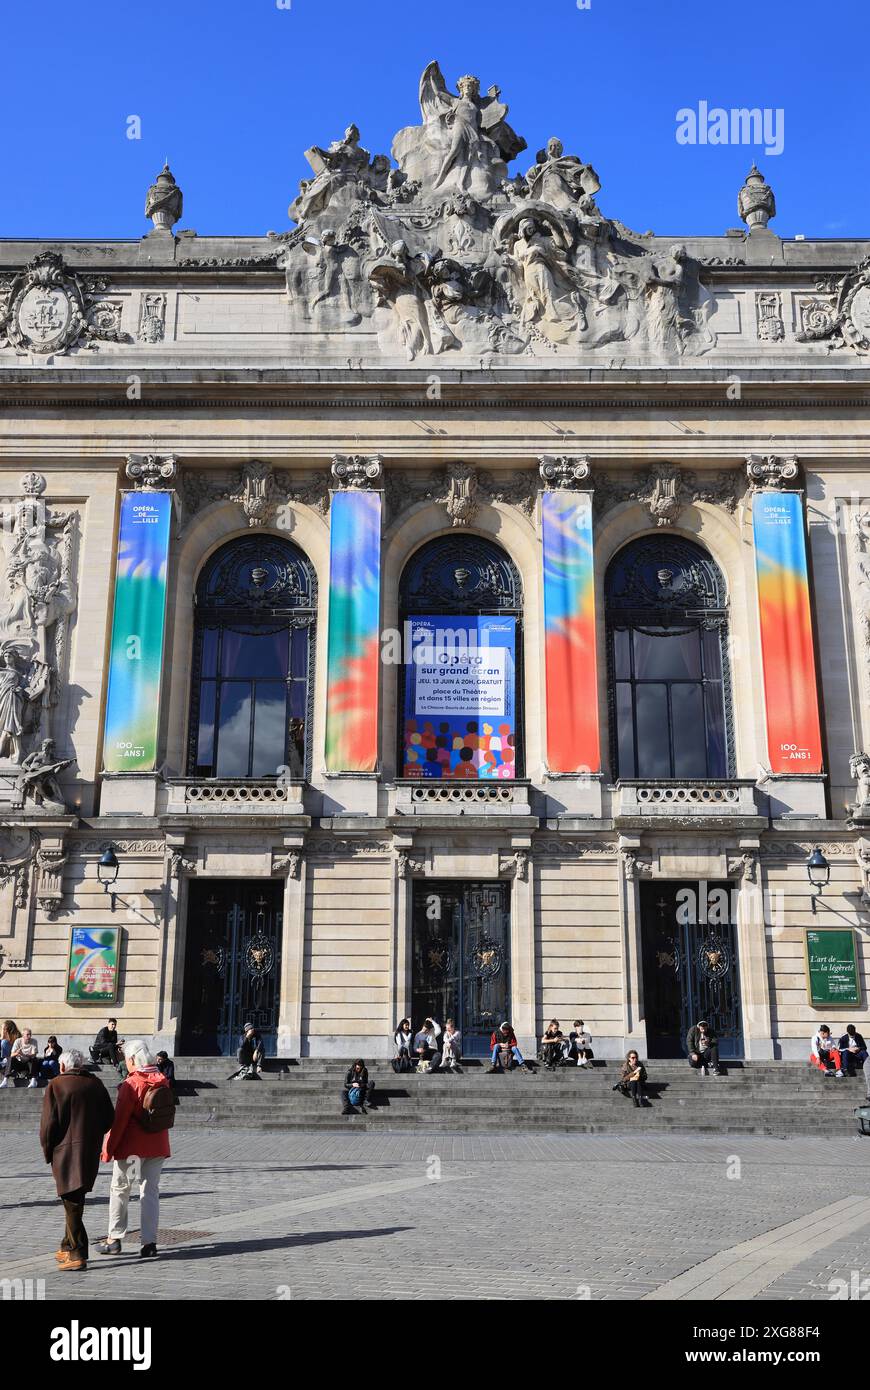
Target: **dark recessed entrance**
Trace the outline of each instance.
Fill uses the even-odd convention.
[[[640,884],[641,922],[643,946],[643,988],[649,1058],[673,1058],[686,1056],[685,1038],[689,1027],[703,1018],[717,1033],[722,1058],[743,1057],[739,966],[737,946],[735,885],[726,881],[695,882],[655,881]]]
[[[187,936],[180,1051],[188,1055],[234,1055],[244,1022],[252,1021],[262,1032],[267,1052],[276,1052],[280,999],[279,990],[280,974],[283,882],[264,880],[251,882],[220,879],[191,881],[188,889]]]
[[[510,885],[502,882],[468,882],[424,880],[414,883],[413,916],[412,1026],[416,1030],[428,1015],[443,1024],[451,1016],[462,1034],[462,1051],[466,1056],[487,1055],[490,1036],[496,1024],[510,1017]]]

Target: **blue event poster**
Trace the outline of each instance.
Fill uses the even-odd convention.
[[[515,670],[516,621],[513,617],[452,615],[410,617],[406,629],[406,640],[411,639],[406,664],[402,777],[457,780],[512,779],[516,777],[516,725]]]

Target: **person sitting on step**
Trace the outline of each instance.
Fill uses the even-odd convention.
[[[10,1060],[10,1074],[13,1078],[20,1073],[29,1077],[28,1088],[37,1088],[40,1071],[40,1061],[38,1043],[29,1028],[24,1028],[20,1037],[16,1039],[12,1046]]]
[[[591,1044],[592,1040],[591,1035],[585,1027],[583,1020],[575,1020],[573,1029],[569,1034],[569,1043],[566,1058],[570,1061],[576,1060],[576,1065],[580,1067],[586,1067],[593,1056]]]
[[[555,1070],[561,1063],[564,1057],[564,1046],[565,1040],[558,1020],[552,1019],[541,1039],[541,1058],[545,1067],[550,1070]]]
[[[40,1064],[40,1072],[46,1081],[50,1081],[60,1074],[59,1060],[64,1050],[52,1034],[48,1039],[46,1046],[43,1051],[43,1057]]]
[[[686,1042],[690,1067],[700,1070],[702,1075],[710,1074],[715,1076],[719,1075],[718,1041],[714,1029],[704,1020],[699,1020],[687,1033]]]
[[[243,1027],[243,1032],[237,1054],[239,1069],[230,1079],[241,1077],[248,1079],[255,1079],[261,1074],[264,1055],[264,1047],[261,1035],[253,1023],[247,1021]]]
[[[438,1044],[442,1031],[440,1023],[428,1016],[424,1021],[414,1040],[414,1053],[417,1059],[419,1071],[433,1073],[440,1070],[442,1061],[442,1053]],[[420,1066],[423,1062],[428,1065]]]
[[[413,1055],[414,1037],[410,1020],[404,1017],[398,1024],[395,1030],[393,1039],[396,1050],[396,1054],[392,1062],[393,1069],[397,1074],[412,1071],[414,1067]]]
[[[826,1077],[843,1077],[841,1053],[839,1049],[834,1046],[830,1028],[823,1023],[812,1037],[811,1046],[810,1063],[823,1071]]]
[[[503,1021],[491,1036],[491,1064],[488,1073],[507,1071],[516,1066],[530,1075],[531,1072],[520,1051],[514,1030],[508,1021]]]
[[[645,1093],[645,1087],[647,1080],[647,1072],[635,1050],[630,1050],[623,1065],[620,1079],[612,1089],[620,1091],[623,1095],[631,1097],[636,1108],[649,1105]]]
[[[461,1033],[457,1030],[453,1019],[446,1019],[445,1030],[442,1037],[442,1044],[443,1066],[445,1070],[460,1074],[459,1062],[461,1058]]]
[[[864,1036],[857,1031],[854,1024],[849,1024],[839,1040],[838,1047],[841,1057],[842,1068],[848,1076],[855,1077],[858,1067],[863,1067],[868,1057],[868,1052]]]
[[[92,1062],[98,1064],[105,1061],[112,1065],[116,1065],[123,1059],[120,1049],[122,1041],[118,1038],[117,1027],[117,1019],[109,1018],[106,1025],[99,1030],[89,1050]],[[127,1074],[125,1066],[124,1073],[125,1078]]]
[[[344,1087],[341,1092],[342,1102],[342,1114],[367,1114],[366,1103],[371,1104],[374,1082],[369,1080],[369,1075],[364,1060],[360,1058],[354,1061],[346,1074]]]

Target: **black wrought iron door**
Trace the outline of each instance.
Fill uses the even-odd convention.
[[[686,1056],[685,1038],[690,1026],[702,1019],[707,1021],[716,1033],[722,1058],[742,1058],[743,1045],[736,921],[736,886],[726,881],[696,882],[660,881],[640,884],[643,949],[643,982],[648,1054],[656,1058]]]
[[[414,884],[413,927],[412,1024],[416,1030],[428,1015],[442,1023],[451,1016],[462,1034],[462,1050],[466,1056],[485,1055],[489,1050],[489,1037],[496,1024],[510,1017],[510,886],[500,882],[465,882],[424,880]]]
[[[282,884],[276,881],[246,882],[230,880],[204,880],[189,883],[186,960],[180,1050],[190,1055],[232,1055],[236,1052],[244,1022],[253,1022],[263,1036],[267,1052],[276,1051],[280,996],[280,974],[282,919]]]

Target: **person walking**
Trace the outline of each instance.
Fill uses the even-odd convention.
[[[88,1236],[84,1224],[84,1207],[87,1194],[93,1190],[99,1170],[101,1145],[114,1116],[112,1102],[104,1085],[87,1067],[83,1052],[70,1048],[59,1057],[59,1075],[49,1082],[44,1095],[40,1129],[40,1142],[46,1163],[51,1165],[58,1195],[63,1205],[66,1219],[65,1230],[56,1258],[60,1273],[86,1270],[89,1251]]]
[[[140,1200],[141,1258],[156,1257],[159,1208],[159,1181],[164,1162],[170,1157],[169,1130],[174,1122],[174,1107],[169,1080],[159,1069],[156,1059],[142,1039],[125,1043],[124,1052],[129,1075],[119,1087],[113,1122],[103,1144],[102,1161],[113,1161],[109,1213],[109,1232],[96,1248],[101,1255],[120,1255],[122,1242],[127,1233],[129,1204],[133,1184],[138,1178]]]

